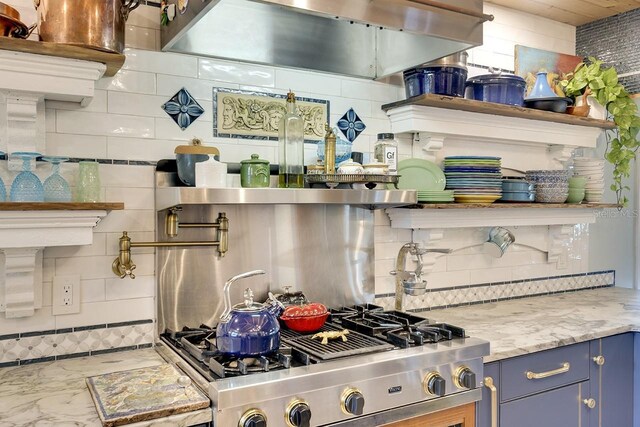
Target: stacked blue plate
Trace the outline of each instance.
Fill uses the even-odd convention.
[[[501,177],[502,179],[500,157],[476,156],[452,156],[444,158],[444,171],[446,178],[446,190],[454,190],[454,195],[456,202],[465,203],[491,203],[499,199],[502,194],[502,188]]]

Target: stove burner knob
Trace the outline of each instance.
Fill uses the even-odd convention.
[[[341,400],[341,406],[342,410],[345,414],[358,415],[362,415],[365,402],[364,396],[362,394],[359,389],[353,388],[348,388],[342,393]]]
[[[445,379],[437,372],[431,372],[425,376],[423,382],[423,389],[427,394],[441,397],[445,395],[446,383]]]
[[[292,427],[310,427],[311,410],[308,404],[301,400],[297,399],[290,403],[285,414],[285,419],[287,426]]]
[[[267,427],[267,419],[265,414],[261,411],[257,409],[252,409],[245,412],[238,423],[238,427]]]
[[[455,371],[454,376],[454,381],[455,385],[459,388],[464,388],[471,389],[476,388],[476,376],[474,372],[469,368],[465,366],[461,366]]]

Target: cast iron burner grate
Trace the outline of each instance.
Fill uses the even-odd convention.
[[[326,344],[322,344],[320,340],[312,339],[313,334],[302,334],[291,330],[283,329],[281,332],[281,340],[297,351],[296,358],[304,357],[305,354],[316,358],[319,360],[330,360],[344,357],[388,350],[393,349],[392,345],[376,338],[367,336],[354,331],[349,332],[346,342],[341,339],[329,340]],[[340,331],[344,329],[339,326],[330,324],[325,324],[319,332],[323,332]],[[304,363],[310,361],[301,360]]]

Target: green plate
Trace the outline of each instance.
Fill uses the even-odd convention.
[[[413,158],[403,160],[398,163],[398,174],[401,175],[398,185],[398,189],[413,189],[421,191],[441,191],[445,189],[446,181],[444,173],[435,163],[422,159],[417,159]]]

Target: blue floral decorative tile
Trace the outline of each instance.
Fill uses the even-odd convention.
[[[182,130],[184,130],[190,126],[194,121],[204,113],[204,109],[200,105],[190,94],[185,88],[181,88],[168,102],[162,105],[162,109],[175,121]]]
[[[353,108],[350,108],[337,123],[337,126],[348,140],[352,143],[366,127],[362,121]]]

